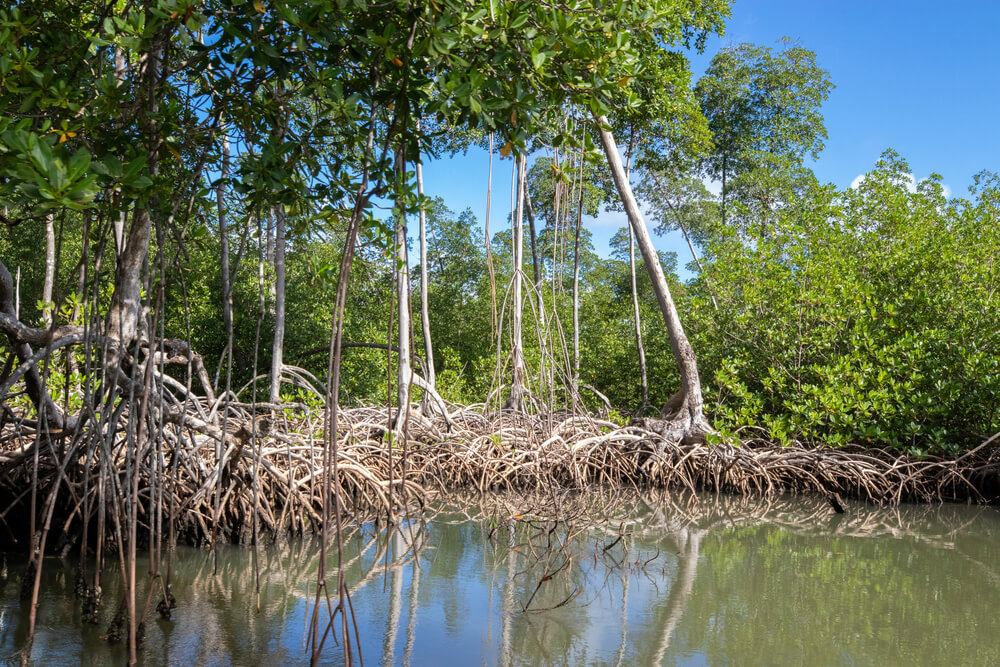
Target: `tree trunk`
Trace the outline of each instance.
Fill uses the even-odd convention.
[[[409,413],[409,402],[412,377],[410,355],[410,305],[407,242],[406,214],[401,190],[396,191],[396,223],[395,246],[396,280],[396,292],[398,306],[397,401],[399,411],[396,423],[397,429],[402,427],[404,416]],[[404,177],[405,165],[401,146],[396,153],[397,178],[401,181]]]
[[[671,205],[673,211],[678,224],[684,236],[694,260],[699,270],[700,275],[704,280],[709,292],[714,309],[718,311],[718,306],[715,294],[710,281],[705,274],[703,266],[697,253],[683,220],[680,215],[678,210]]]
[[[115,288],[108,314],[107,331],[111,343],[105,358],[106,377],[110,387],[114,386],[118,367],[127,346],[135,338],[138,328],[140,308],[142,269],[148,254],[151,226],[151,217],[147,204],[134,207],[132,222],[117,264]],[[146,142],[147,162],[147,171],[150,178],[155,181],[158,174],[158,158],[159,141],[155,118],[158,111],[158,87],[162,46],[156,42],[140,59],[140,89],[148,103],[148,108],[141,111],[139,121],[143,138]]]
[[[629,260],[634,329],[639,365],[640,374],[641,404],[638,411],[641,417],[649,405],[648,381],[646,360],[642,336],[640,310],[638,301],[636,271],[634,248],[634,235],[630,224],[628,226]],[[630,181],[630,170],[634,145],[634,127],[631,127],[625,167],[625,178]]]
[[[630,224],[628,230],[629,257],[634,329],[639,363],[641,390],[641,405],[639,410],[640,416],[649,405],[649,391],[646,360],[642,335],[640,313],[637,289],[636,267],[634,249],[634,235]]]
[[[676,410],[663,433],[665,437],[677,437],[689,442],[700,442],[712,430],[703,410],[703,400],[694,352],[684,332],[658,257],[624,170],[619,152],[606,117],[597,115],[596,120],[602,144],[616,185],[645,263],[665,322],[681,381],[680,391],[664,406],[664,413],[671,409]]]
[[[532,259],[533,277],[537,301],[537,305],[540,322],[544,323],[545,319],[543,292],[540,263],[540,259],[537,247],[537,235],[536,224],[530,194],[530,190],[526,188],[525,193],[525,211],[527,215],[529,224],[529,230]]]
[[[583,198],[584,189],[583,184],[583,175],[584,163],[581,157],[578,198],[574,242],[574,255],[572,301],[573,335],[573,401],[579,393],[580,373],[579,317],[579,288],[580,260],[579,255],[580,237],[582,222]]]
[[[115,254],[116,258],[123,250],[124,238],[124,229],[126,218],[126,214],[124,208],[116,215],[112,219]],[[127,69],[125,55],[120,47],[116,47],[114,55],[114,64],[116,85],[120,87],[125,84],[125,80]],[[121,188],[115,188],[115,199],[120,202],[121,192]]]
[[[720,194],[721,196],[721,223],[724,229],[726,224],[727,204],[727,158],[725,154],[723,155],[722,172],[722,181]]]
[[[232,344],[233,328],[233,291],[229,281],[229,236],[226,217],[226,182],[229,177],[229,136],[226,132],[226,126],[222,125],[222,171],[219,178],[219,185],[215,191],[215,196],[219,219],[219,249],[222,278],[222,323],[226,331],[227,340]]]
[[[227,342],[224,357],[232,358],[233,333],[232,288],[230,278],[230,268],[229,245],[225,199],[226,185],[229,175],[230,146],[225,124],[222,128],[221,148],[222,158],[220,178],[216,193],[219,237],[220,241],[220,257],[222,297],[222,311],[224,328]]]
[[[275,323],[272,352],[271,381],[269,401],[273,404],[280,402],[280,394],[281,374],[283,363],[283,349],[285,329],[285,253],[286,249],[285,236],[285,217],[283,207],[280,205],[274,209],[275,229],[275,284],[274,293]]]
[[[53,321],[53,287],[55,278],[56,258],[56,244],[54,224],[54,217],[51,213],[46,216],[46,257],[45,270],[41,300],[43,301],[43,314],[42,318],[43,326],[47,328],[51,326]]]
[[[492,191],[493,159],[494,137],[490,132],[488,144],[488,176],[484,234],[484,241],[490,285],[491,323],[492,340],[498,340],[499,334],[499,328],[496,298],[496,282],[490,236],[490,226]]]
[[[504,406],[516,410],[523,410],[525,388],[524,381],[524,364],[522,334],[523,308],[522,285],[523,269],[523,220],[526,161],[526,155],[522,154],[517,157],[517,188],[517,199],[512,229],[513,263],[512,345],[512,379],[509,398]]]
[[[415,170],[419,203],[420,274],[421,324],[423,333],[426,367],[426,381],[431,387],[435,387],[435,368],[429,315],[428,294],[428,274],[426,228],[426,215],[423,203],[424,194],[421,162],[419,154],[415,163]],[[419,132],[419,122],[417,128]]]

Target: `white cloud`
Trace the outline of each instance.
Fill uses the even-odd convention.
[[[849,188],[853,190],[858,188],[864,180],[867,174],[860,174],[855,177],[852,181]]]

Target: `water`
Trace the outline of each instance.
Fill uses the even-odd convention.
[[[427,521],[412,521],[388,535],[368,524],[352,534],[343,547],[362,653],[366,665],[758,665],[1000,665],[1000,512],[993,508],[957,506],[850,507],[848,515],[837,515],[821,500],[785,498],[766,500],[649,494],[643,496],[559,498],[560,522],[542,520],[557,511],[552,499],[490,498],[483,502],[440,502]],[[151,608],[142,665],[288,665],[308,662],[308,623],[313,607],[319,544],[305,539],[259,549],[260,583],[259,612],[250,549],[219,548],[217,571],[211,551],[181,548],[174,555],[173,589],[179,603],[171,621],[162,621]],[[43,665],[123,665],[126,648],[103,640],[121,593],[120,574],[115,567],[106,573],[104,617],[100,625],[84,624],[73,592],[76,564],[46,558],[33,663]],[[24,563],[8,555],[7,579],[0,581],[0,655],[11,659],[24,644],[28,605],[18,598]],[[342,664],[344,650],[328,637],[322,655],[324,664]]]

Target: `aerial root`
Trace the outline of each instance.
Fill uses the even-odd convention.
[[[521,491],[594,487],[629,489],[672,488],[758,495],[788,492],[893,504],[905,501],[995,501],[1000,458],[995,449],[975,451],[956,460],[916,459],[880,451],[772,445],[761,441],[709,445],[685,444],[638,425],[624,425],[567,412],[533,415],[509,411],[487,412],[482,405],[452,410],[449,429],[442,416],[411,420],[404,433],[391,429],[387,408],[361,407],[341,410],[337,451],[337,493],[344,511],[355,516],[394,515],[405,506],[425,503],[433,493],[466,490]],[[171,512],[178,534],[191,543],[207,542],[215,534],[228,541],[249,542],[255,515],[259,532],[270,536],[317,531],[322,523],[325,471],[321,411],[299,406],[276,417],[270,409],[252,414],[249,405],[231,406],[220,426],[209,425],[194,416],[205,412],[191,407],[187,416],[161,426],[159,448],[147,446],[140,455],[140,496],[147,498],[152,487],[162,499],[163,512]],[[64,531],[81,524],[84,511],[94,526],[99,500],[95,481],[102,470],[117,471],[119,489],[124,482],[127,439],[123,434],[110,445],[95,446],[68,466],[64,479],[75,501],[65,510]],[[31,457],[16,456],[36,440],[34,432],[9,423],[0,434],[0,478],[8,499],[4,513],[8,516],[31,482]],[[54,483],[59,471],[58,447],[39,447],[39,489]],[[215,494],[222,498],[216,515]],[[111,494],[102,500],[112,506]]]

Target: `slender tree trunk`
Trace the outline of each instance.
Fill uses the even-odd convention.
[[[637,287],[636,266],[634,248],[634,235],[630,224],[628,228],[629,257],[634,329],[638,355],[641,389],[641,398],[640,415],[649,405],[649,389],[646,359],[643,341]]]
[[[271,382],[269,399],[271,403],[278,403],[280,399],[280,393],[281,375],[283,363],[283,351],[285,328],[285,281],[286,277],[285,256],[286,249],[285,234],[285,217],[283,207],[280,205],[274,209],[275,227],[275,297],[274,301],[275,313],[275,325],[272,350]]]
[[[671,205],[673,211],[678,224],[682,232],[689,247],[689,249],[702,277],[705,281],[706,286],[707,286],[714,309],[718,311],[718,306],[716,297],[710,281],[704,272],[704,268],[696,251],[686,227],[678,210]]]
[[[53,321],[53,314],[51,304],[53,300],[53,287],[55,278],[56,258],[56,245],[54,223],[54,217],[51,213],[46,216],[46,253],[45,272],[42,293],[42,300],[44,304],[42,323],[47,328],[51,326]]]
[[[112,218],[113,232],[116,256],[122,252],[124,241],[124,229],[126,218],[125,210],[123,209]],[[124,53],[120,47],[116,47],[114,54],[114,64],[116,85],[119,87],[124,85],[126,76],[127,66]],[[121,194],[121,188],[115,188],[115,200],[120,202]]]
[[[579,391],[580,377],[579,313],[579,285],[580,263],[579,250],[582,221],[583,199],[584,188],[583,183],[583,175],[584,163],[581,158],[579,185],[577,196],[577,210],[574,240],[574,255],[572,301],[573,333],[573,400],[574,402]]]
[[[537,246],[537,237],[536,224],[530,194],[530,189],[526,188],[525,193],[525,211],[528,216],[530,240],[532,259],[533,277],[537,301],[537,305],[539,316],[539,321],[544,323],[545,317],[544,304],[540,263],[540,258]]]
[[[489,275],[491,308],[491,331],[493,335],[493,340],[498,340],[499,328],[496,298],[496,283],[490,235],[490,226],[492,191],[493,159],[494,137],[490,132],[488,144],[489,148],[487,195],[486,203],[484,240],[486,255],[486,261]]]
[[[276,258],[275,253],[275,243],[276,225],[274,209],[268,209],[266,217],[266,265],[274,271]],[[274,280],[268,281],[268,310],[272,316],[275,312],[276,290],[276,284]]]
[[[273,217],[273,215],[269,212],[266,218],[265,227],[266,225],[265,234],[266,242],[265,251],[265,260],[266,264],[273,267],[275,259],[275,250],[274,235],[275,227]]]
[[[723,157],[722,170],[721,199],[721,223],[724,229],[726,224],[727,210],[727,157],[724,153]]]
[[[230,258],[225,197],[226,191],[226,183],[229,177],[230,146],[226,126],[222,125],[221,149],[222,157],[220,180],[216,190],[218,223],[220,246],[220,264],[222,295],[222,311],[224,328],[227,338],[226,350],[224,357],[232,358],[233,331],[232,290],[230,275]]]
[[[396,195],[396,230],[395,237],[396,293],[398,306],[397,399],[399,411],[396,423],[398,429],[402,427],[404,416],[409,413],[409,402],[411,382],[410,337],[410,303],[407,246],[407,231],[405,209],[400,186]],[[397,177],[401,183],[404,177],[405,163],[401,146],[396,154]]]
[[[634,236],[631,225],[627,226],[628,234],[630,277],[634,328],[640,372],[641,405],[639,409],[640,417],[649,405],[649,395],[646,359],[642,336],[641,320],[637,290],[636,268],[634,248]],[[625,174],[626,180],[630,180],[630,170],[633,152],[635,131],[633,126],[630,131],[625,167]]]
[[[522,333],[523,311],[522,281],[523,273],[523,220],[526,160],[526,155],[522,154],[517,157],[516,182],[517,199],[512,229],[513,262],[512,349],[512,380],[509,398],[505,406],[517,410],[522,410],[525,390],[524,377],[524,363]]]
[[[681,385],[680,391],[664,407],[664,414],[669,410],[677,410],[671,419],[670,432],[663,435],[680,437],[689,442],[703,441],[705,434],[712,430],[703,410],[703,402],[695,355],[683,329],[657,254],[624,170],[619,152],[606,117],[597,115],[596,120],[602,144],[615,182],[652,282],[659,306],[666,325],[674,357],[680,373]]]
[[[426,368],[426,381],[431,387],[435,387],[435,367],[429,314],[428,293],[428,268],[426,230],[426,214],[423,201],[424,193],[421,160],[419,154],[415,163],[415,170],[419,203],[420,278],[421,320],[421,325],[423,333]],[[418,122],[417,126],[418,132],[420,127]]]

